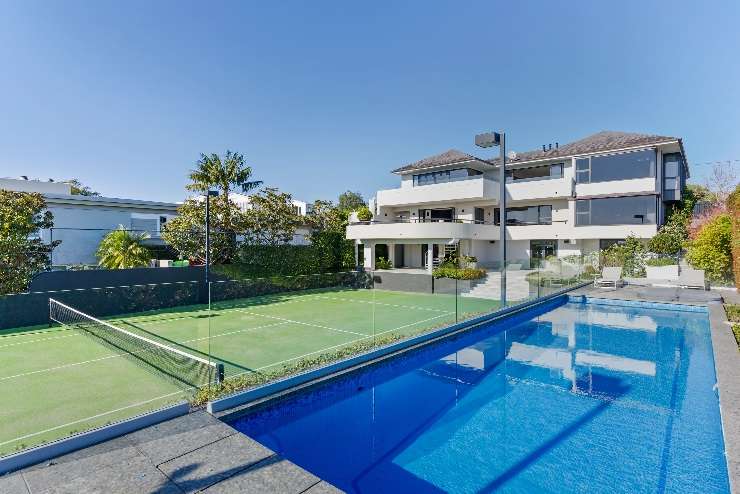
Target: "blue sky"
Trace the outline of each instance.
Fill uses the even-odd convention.
[[[691,163],[740,158],[740,1],[653,1],[483,2],[397,1],[379,2],[148,2],[41,2],[0,0],[0,176],[76,177],[108,196],[182,201],[186,176],[201,152],[240,151],[254,169],[255,177],[303,199],[334,198],[345,189],[359,190],[368,196],[378,189],[397,186],[390,169],[450,148],[473,151],[473,134],[496,127],[507,129],[510,149],[525,151],[554,141],[564,143],[604,129],[682,136]],[[699,180],[708,166],[695,166],[693,172]]]

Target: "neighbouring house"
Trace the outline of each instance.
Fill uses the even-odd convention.
[[[663,223],[667,204],[681,199],[681,193],[689,174],[682,138],[610,131],[603,131],[565,145],[544,146],[538,150],[510,154],[506,166],[507,218],[507,258],[526,267],[550,256],[580,255],[603,249],[631,235],[644,239],[652,238]],[[369,222],[352,221],[347,230],[347,237],[362,245],[365,268],[375,269],[376,248],[382,246],[393,266],[432,269],[447,252],[475,256],[481,266],[499,267],[499,158],[481,159],[458,150],[450,150],[392,170],[400,179],[400,188],[378,191],[370,206],[375,217]]]
[[[52,253],[52,265],[56,267],[97,264],[95,253],[100,241],[106,233],[121,226],[132,231],[149,233],[150,238],[145,242],[152,247],[165,247],[160,235],[163,225],[169,220],[177,215],[178,204],[173,203],[92,196],[72,195],[71,185],[61,182],[48,182],[36,180],[3,178],[0,182],[0,189],[40,193],[44,196],[48,209],[54,216],[54,228],[42,231],[41,236],[44,241],[62,240],[61,244]]]

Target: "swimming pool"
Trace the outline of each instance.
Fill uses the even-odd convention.
[[[623,492],[728,493],[729,488],[708,317],[705,309],[668,305],[663,309],[632,305],[589,303],[563,297],[544,306],[356,372],[279,401],[236,420],[232,425],[299,465],[347,492],[559,492]]]

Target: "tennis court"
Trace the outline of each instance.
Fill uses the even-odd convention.
[[[499,306],[496,301],[443,294],[424,294],[373,289],[354,289],[337,287],[222,300],[208,305],[194,305],[106,318],[106,322],[126,332],[224,365],[226,378],[252,372],[260,372],[333,351],[346,345],[391,335],[407,336],[452,323],[475,314],[494,310]],[[0,391],[6,399],[0,414],[0,455],[126,418],[187,398],[192,393],[178,383],[133,361],[130,354],[85,335],[83,331],[60,325],[52,328],[25,328],[0,332],[0,360],[5,363],[0,370]]]

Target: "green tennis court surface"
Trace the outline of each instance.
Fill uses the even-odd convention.
[[[451,323],[474,314],[496,310],[497,301],[436,294],[419,294],[378,290],[327,289],[296,292],[213,303],[210,312],[205,305],[181,307],[105,319],[114,326],[199,356],[207,356],[224,364],[226,377],[269,369],[334,350],[348,344],[396,334],[407,336]],[[190,395],[188,391],[108,347],[74,329],[61,326],[52,328],[24,328],[0,332],[0,391],[6,400],[0,411],[0,455],[126,418],[182,400]]]

